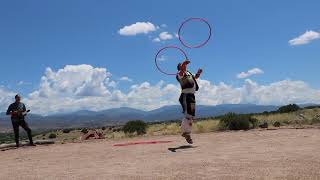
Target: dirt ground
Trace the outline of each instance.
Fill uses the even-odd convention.
[[[129,139],[118,141],[110,141],[104,140],[56,145],[31,147],[26,147],[4,151],[0,151],[0,179],[86,179],[193,179],[241,179],[245,180],[254,179],[320,179],[320,129],[284,129],[280,130],[260,130],[212,133],[194,135],[195,144],[189,147],[180,136],[167,136]],[[151,144],[114,147],[113,144],[121,142],[144,141],[150,140],[168,140],[174,142],[163,144]]]

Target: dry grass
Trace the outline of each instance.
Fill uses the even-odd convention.
[[[296,125],[313,124],[320,123],[320,108],[315,108],[317,109],[308,109],[300,110],[295,112],[279,114],[259,115],[253,116],[256,118],[261,122],[267,122],[268,124],[272,124],[275,122],[279,122],[283,125]]]
[[[151,136],[168,135],[172,135],[181,134],[181,132],[180,123],[161,123],[163,124],[158,124],[149,126],[147,130],[147,135]],[[203,133],[215,131],[218,129],[218,125],[219,121],[217,120],[205,120],[203,121],[198,121],[194,123],[192,129],[194,133]]]
[[[280,114],[259,115],[255,115],[254,118],[258,119],[260,123],[265,122],[272,126],[273,122],[280,122],[282,126],[296,126],[318,124],[320,123],[320,107],[315,109],[309,109],[301,110],[296,112]],[[148,126],[147,131],[145,136],[153,136],[170,135],[174,135],[181,134],[180,123],[164,123],[160,124],[156,124]],[[36,136],[35,139],[48,139],[49,134],[54,133],[57,135],[56,142],[60,143],[71,142],[78,142],[82,134],[80,130],[74,130],[68,133],[64,133],[61,131],[56,131]],[[216,131],[218,130],[219,119],[211,119],[207,120],[198,121],[193,124],[193,133],[204,133]],[[97,129],[100,133],[101,131],[107,139],[120,139],[134,137],[138,134],[126,134],[122,131],[115,131],[108,129],[105,130]]]
[[[38,140],[49,139],[49,135],[53,133],[56,134],[57,138],[56,136],[55,140],[58,143],[72,142],[76,142],[80,141],[80,137],[82,133],[81,132],[80,130],[75,130],[71,131],[68,133],[63,133],[62,130],[58,130],[60,131],[55,131],[48,133],[47,133],[43,135],[39,135],[33,138],[36,140]]]

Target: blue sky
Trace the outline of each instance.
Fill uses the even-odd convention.
[[[37,0],[21,1],[11,0],[0,2],[0,86],[7,92],[18,92],[27,97],[32,93],[39,90],[41,85],[41,77],[45,76],[46,68],[50,67],[54,73],[68,65],[75,65],[86,64],[96,68],[106,68],[107,72],[112,74],[109,80],[118,83],[117,89],[123,93],[129,93],[128,87],[146,82],[155,85],[161,80],[169,84],[176,84],[175,78],[161,74],[155,68],[153,58],[158,49],[166,45],[173,45],[182,46],[175,36],[181,22],[190,17],[202,17],[207,19],[213,27],[213,37],[205,47],[198,49],[185,49],[192,63],[190,67],[194,72],[199,67],[204,67],[204,72],[202,78],[214,84],[224,83],[235,88],[240,87],[246,83],[245,79],[253,81],[258,84],[268,86],[273,83],[285,80],[300,81],[304,82],[314,90],[320,89],[317,73],[320,65],[320,41],[316,34],[320,32],[319,13],[320,2],[316,0],[300,1],[285,0],[281,1],[272,0],[268,1],[231,0],[219,1],[204,0],[200,1],[171,1],[167,0],[157,1],[108,1],[94,0],[90,1],[78,0],[61,1]],[[129,36],[119,34],[119,30],[125,26],[129,26],[138,22],[149,22],[158,28],[154,31]],[[312,38],[305,43],[290,45],[289,41],[301,36],[308,31],[313,31]],[[201,35],[191,37],[191,41],[204,36],[206,31],[196,24],[185,31],[196,32]],[[239,73],[247,71],[256,68],[264,72],[244,78],[236,78]],[[162,32],[170,33],[174,38],[158,42],[152,41]],[[127,77],[133,81],[120,81],[121,77]]]

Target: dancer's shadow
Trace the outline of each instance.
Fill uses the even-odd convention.
[[[176,152],[176,150],[185,149],[196,148],[196,146],[188,145],[183,145],[185,146],[181,146],[173,148],[168,148],[168,150],[172,152]]]

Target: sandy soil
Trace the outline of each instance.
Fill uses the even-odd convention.
[[[261,130],[213,133],[194,135],[195,144],[189,148],[180,136],[170,136],[130,139],[115,142],[105,140],[59,145],[28,147],[0,152],[0,179],[99,179],[221,179],[320,179],[320,129],[285,129],[281,130]],[[112,147],[114,143],[133,141],[138,140],[170,140],[175,142],[164,144],[138,145],[120,147]],[[172,152],[178,146],[184,146]]]

